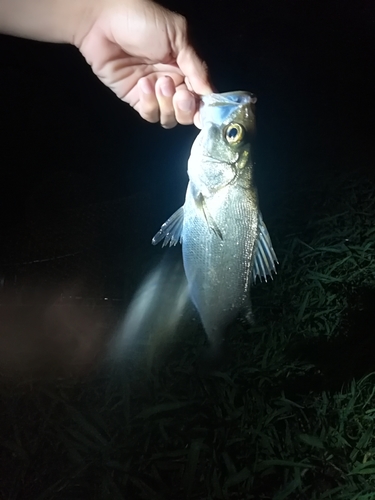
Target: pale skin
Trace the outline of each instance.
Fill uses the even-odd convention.
[[[6,34],[43,41],[72,44],[78,48],[98,78],[114,92],[119,98],[130,105],[146,120],[153,123],[159,122],[165,128],[174,127],[177,123],[184,124],[194,123],[199,127],[199,96],[205,95],[213,91],[210,83],[206,66],[197,55],[189,42],[185,18],[164,8],[150,0],[0,0],[0,32]]]

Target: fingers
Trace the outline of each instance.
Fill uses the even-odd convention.
[[[177,123],[185,125],[192,124],[197,111],[197,101],[193,94],[187,90],[184,84],[179,85],[177,89],[172,78],[168,76],[162,76],[157,79],[150,77],[141,78],[138,83],[139,101],[136,108],[140,115],[146,120],[152,123],[159,122],[165,128],[173,128]]]
[[[173,128],[177,123],[173,105],[173,97],[176,91],[174,82],[173,82],[172,78],[166,76],[158,79],[155,85],[155,91],[158,105],[160,112],[160,124],[165,128]]]
[[[159,121],[159,108],[155,93],[154,84],[147,78],[142,78],[138,81],[139,99],[139,104],[137,107],[137,109],[142,118],[152,123],[155,123]]]
[[[192,93],[185,88],[182,88],[177,90],[173,97],[173,103],[176,119],[179,124],[185,125],[192,124],[197,110],[197,102],[195,98]]]

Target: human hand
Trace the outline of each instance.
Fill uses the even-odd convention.
[[[197,55],[188,40],[186,21],[183,17],[168,10],[149,0],[102,0],[98,2],[89,2],[90,7],[80,24],[72,42],[77,46],[100,80],[112,90],[121,99],[129,104],[146,120],[153,123],[160,121],[161,125],[166,128],[174,127],[177,123],[184,124],[194,123],[199,127],[199,96],[207,94],[213,91],[208,78],[207,68]]]

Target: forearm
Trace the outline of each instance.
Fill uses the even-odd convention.
[[[94,6],[98,2],[95,0],[0,0],[0,33],[38,40],[42,41],[64,43],[74,43],[76,35],[82,30],[81,27],[90,23],[90,17]]]

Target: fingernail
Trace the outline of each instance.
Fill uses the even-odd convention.
[[[141,79],[139,82],[140,87],[143,93],[144,92],[146,94],[151,94],[153,90],[151,85],[150,82],[146,79]]]
[[[174,92],[170,85],[168,84],[164,84],[160,86],[160,89],[163,96],[168,97],[172,97]]]
[[[182,100],[177,103],[178,108],[182,111],[186,112],[193,111],[195,108],[195,104],[194,100]]]

